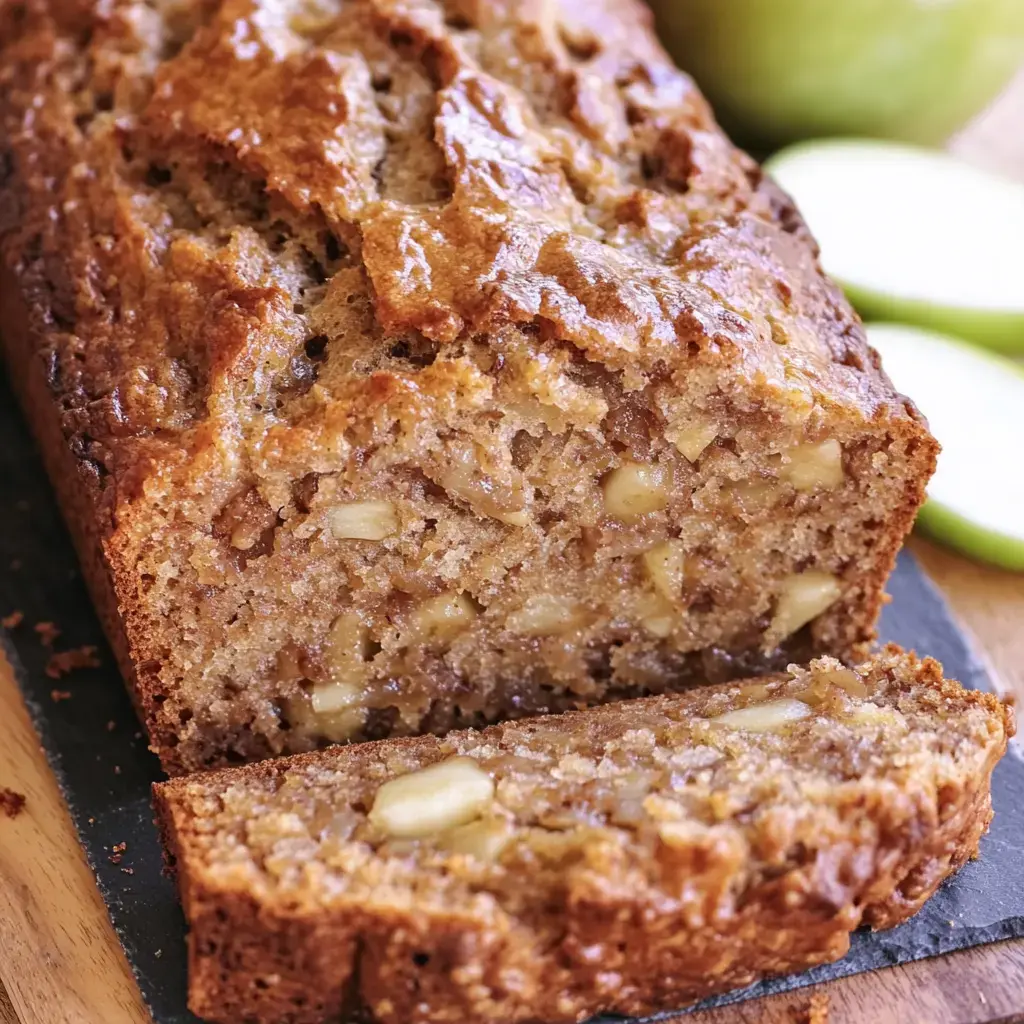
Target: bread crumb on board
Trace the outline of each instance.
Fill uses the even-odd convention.
[[[37,633],[41,642],[45,646],[52,646],[54,642],[60,635],[61,632],[52,621],[39,621],[33,627],[34,631]]]
[[[829,995],[823,991],[817,991],[812,993],[808,1002],[804,1007],[796,1010],[793,1020],[795,1024],[828,1024],[829,1016]]]
[[[0,626],[6,629],[11,630],[15,629],[21,625],[24,620],[24,614],[20,609],[16,609],[10,613],[0,618]]]
[[[93,645],[85,645],[68,651],[56,652],[50,657],[45,669],[45,673],[49,678],[56,679],[77,669],[99,667],[100,661],[97,655],[97,647]]]
[[[27,800],[24,795],[8,788],[4,787],[0,787],[0,810],[10,818],[15,818],[23,809]]]

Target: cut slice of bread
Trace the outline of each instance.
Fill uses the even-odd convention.
[[[576,1021],[601,1011],[635,1014],[677,1008],[708,994],[842,957],[857,926],[890,927],[915,913],[938,885],[974,854],[991,817],[990,776],[1013,730],[1012,713],[994,698],[943,679],[939,664],[889,648],[854,671],[829,658],[779,675],[436,737],[384,740],[175,780],[155,787],[156,804],[190,924],[190,1008],[210,1021],[312,1024],[359,1012],[385,1024],[503,1024]]]

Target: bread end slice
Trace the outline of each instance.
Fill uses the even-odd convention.
[[[973,857],[991,818],[990,777],[1013,731],[1012,712],[992,697],[944,679],[939,665],[890,647],[854,671],[827,657],[780,675],[435,737],[384,740],[176,780],[155,787],[155,800],[190,925],[190,1006],[200,1016],[217,1022],[319,1022],[360,1011],[383,1023],[579,1021],[599,1011],[634,1014],[677,1008],[710,994],[839,958],[859,924],[887,928],[913,915],[944,879]]]

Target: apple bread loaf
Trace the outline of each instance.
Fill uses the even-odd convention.
[[[224,1024],[320,1024],[363,1011],[380,1024],[560,1024],[604,1011],[636,1015],[674,1009],[711,993],[842,957],[857,926],[889,927],[914,914],[943,880],[974,854],[991,818],[990,776],[1013,731],[1012,713],[994,698],[942,679],[940,666],[890,648],[855,671],[828,657],[778,675],[451,734],[377,741],[174,780],[155,787],[156,804],[189,922],[190,1006],[201,1017]]]
[[[781,668],[816,652],[857,660],[872,636],[886,577],[933,469],[936,446],[919,414],[890,384],[848,304],[820,270],[814,245],[793,205],[720,132],[699,92],[658,47],[639,1],[427,0],[21,0],[0,5],[0,311],[10,366],[76,538],[99,608],[156,750],[171,773],[347,740],[445,730]]]

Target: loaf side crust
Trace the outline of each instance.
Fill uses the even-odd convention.
[[[93,604],[140,718],[145,722],[154,711],[144,697],[153,687],[138,682],[148,669],[142,658],[133,657],[126,620],[121,608],[109,561],[104,552],[104,516],[97,510],[103,498],[93,476],[74,455],[61,428],[60,419],[54,415],[53,401],[27,312],[9,269],[0,266],[0,345],[10,371],[10,382],[29,423],[77,553],[82,571]]]
[[[859,924],[888,928],[914,914],[942,881],[974,855],[991,818],[990,775],[1013,731],[1012,712],[993,697],[942,679],[940,666],[890,648],[852,674],[830,658],[776,677],[627,702],[449,736],[387,740],[176,780],[154,787],[155,802],[190,927],[190,1007],[202,1017],[229,1024],[238,1020],[315,1024],[359,1011],[387,1023],[574,1021],[599,1012],[642,1014],[677,1008],[715,992],[840,958]],[[392,840],[365,819],[384,781],[454,756],[472,757],[495,778],[498,812],[512,822],[513,836],[497,855],[446,853],[445,836]],[[814,714],[779,731],[751,732],[707,722],[730,710],[782,700],[810,700]]]

